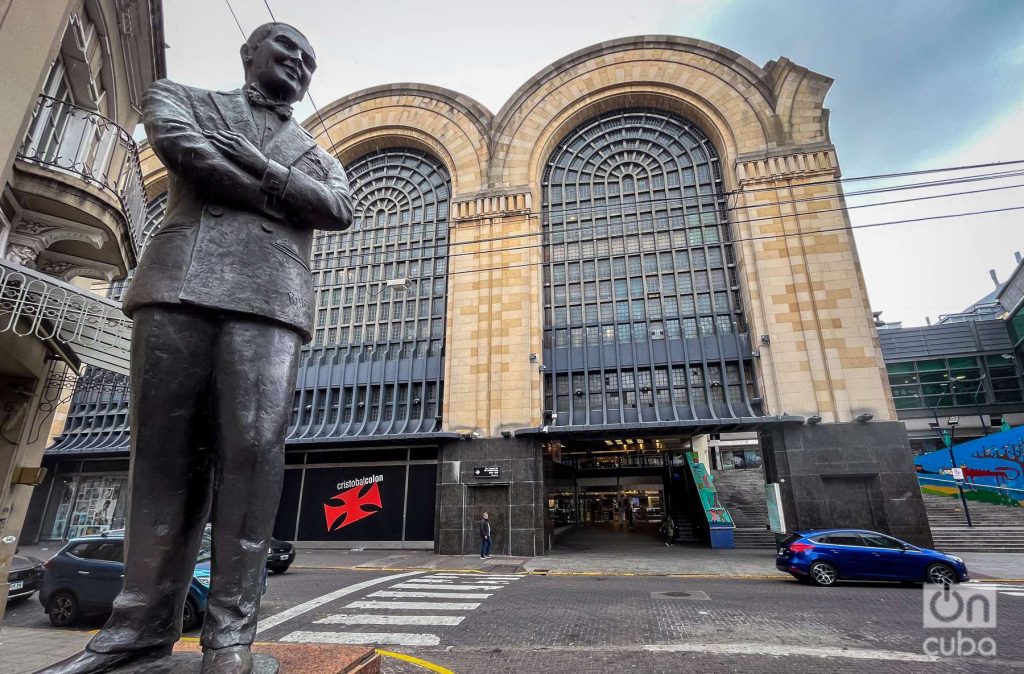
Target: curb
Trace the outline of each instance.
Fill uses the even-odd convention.
[[[781,572],[775,574],[739,573],[726,574],[714,573],[627,572],[582,570],[578,571],[556,571],[536,569],[525,570],[503,575],[546,576],[596,576],[619,577],[663,577],[705,579],[766,580],[792,580],[789,576]],[[292,568],[310,570],[362,571],[377,572],[421,572],[444,573],[489,574],[492,572],[480,569],[458,568],[410,567],[318,566],[309,566],[293,565]],[[967,582],[989,583],[993,582],[1016,583],[1024,583],[1024,578],[1011,578],[988,577],[973,579]]]
[[[406,654],[377,648],[374,652],[383,657],[392,658],[407,662],[424,669],[441,674],[456,674],[451,670],[447,669],[435,663],[416,657]]]
[[[791,580],[786,574],[729,574],[695,573],[641,572],[591,571],[551,571],[539,570],[525,570],[503,575],[544,576],[598,576],[621,577],[659,577],[741,579],[746,580],[754,579],[761,580]],[[374,567],[352,566],[321,567],[303,566],[293,565],[292,568],[310,570],[366,571],[375,572],[422,572],[447,573],[489,574],[489,571],[478,569],[451,568],[411,567]]]

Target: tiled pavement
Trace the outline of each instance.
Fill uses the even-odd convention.
[[[89,632],[55,629],[46,630],[0,626],[0,671],[4,674],[29,674],[48,662],[55,661],[71,655],[82,649],[92,636]]]

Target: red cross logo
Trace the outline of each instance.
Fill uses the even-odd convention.
[[[358,486],[342,492],[327,500],[332,501],[340,501],[341,505],[334,505],[324,504],[324,510],[328,532],[338,530],[378,512],[382,509],[382,505],[377,482],[367,486]]]

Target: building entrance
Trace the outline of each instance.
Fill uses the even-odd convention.
[[[717,547],[733,547],[736,527],[743,526],[744,544],[754,540],[745,529],[758,529],[757,544],[764,538],[770,548],[773,540],[768,525],[762,451],[755,432],[685,437],[603,439],[572,443],[559,441],[550,453],[556,461],[554,487],[549,493],[548,505],[555,530],[555,547],[562,535],[576,547],[585,536],[587,549],[607,545],[618,548],[626,531],[633,546],[676,544],[688,544]],[[741,516],[742,522],[734,520],[730,506]],[[746,521],[754,517],[756,525]]]

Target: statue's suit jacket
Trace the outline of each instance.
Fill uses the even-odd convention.
[[[340,230],[352,224],[352,202],[347,178],[340,163],[316,144],[312,137],[291,118],[260,148],[268,159],[289,170],[286,189],[277,198],[261,191],[261,178],[252,176],[223,157],[202,133],[228,129],[247,137],[258,148],[261,143],[245,91],[215,92],[186,87],[163,79],[150,86],[143,100],[143,120],[149,141],[169,172],[168,205],[164,220],[145,250],[123,303],[127,316],[142,306],[156,304],[191,305],[263,318],[295,329],[309,342],[313,320],[313,287],[309,264],[314,230]]]

